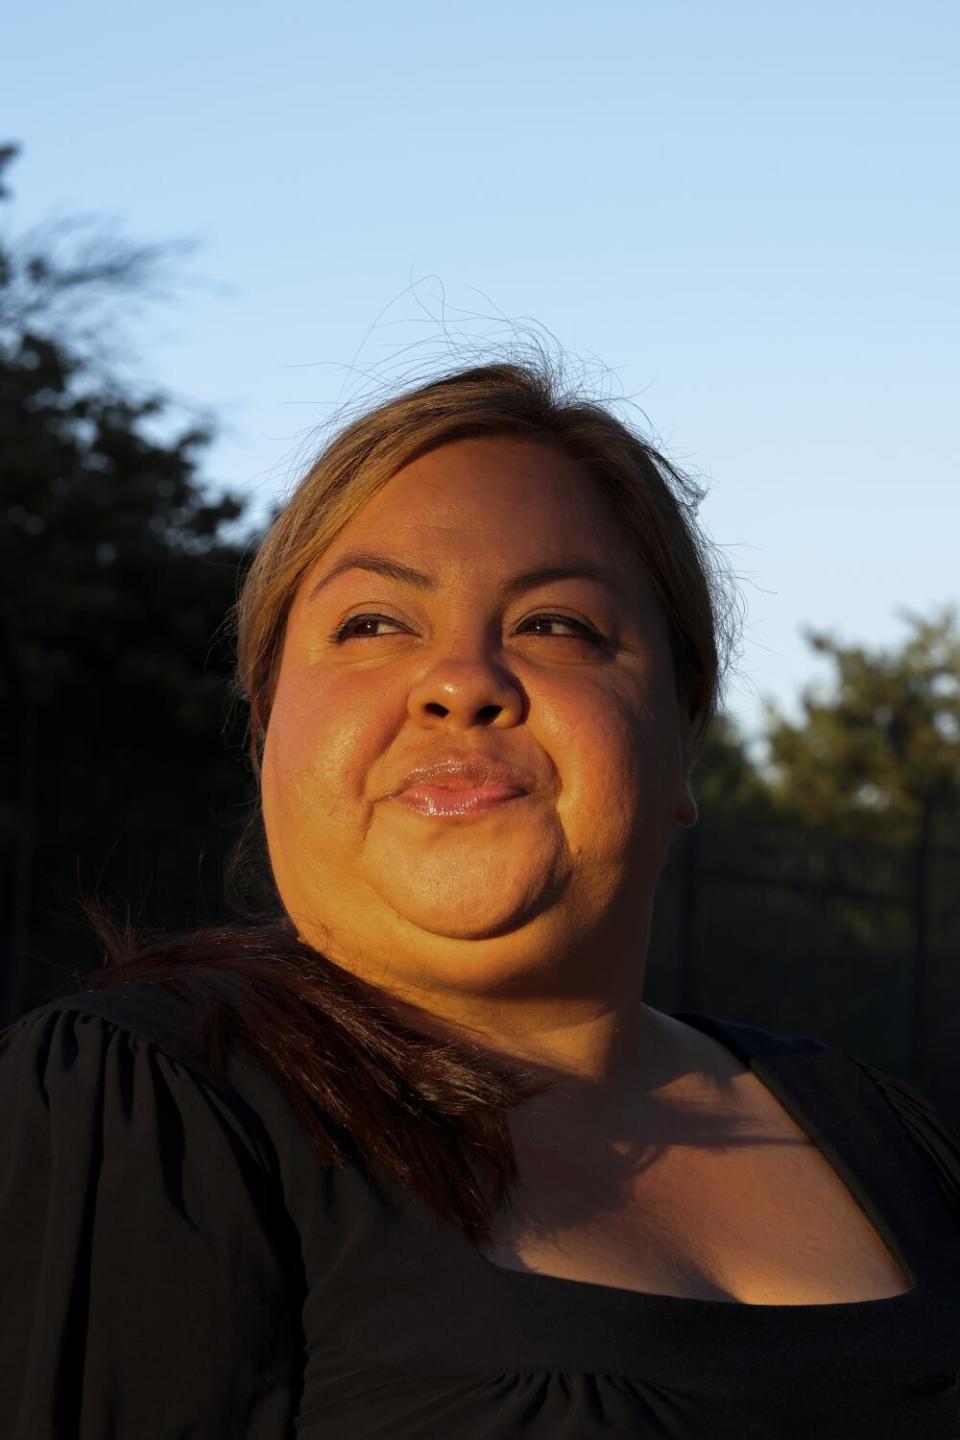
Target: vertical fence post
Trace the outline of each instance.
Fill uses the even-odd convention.
[[[923,798],[919,833],[915,853],[914,896],[914,919],[915,941],[912,994],[912,1018],[911,1057],[912,1081],[922,1088],[927,1078],[927,987],[929,959],[929,934],[928,930],[930,873],[932,844],[933,796],[928,792]]]
[[[32,706],[24,699],[19,708],[18,745],[17,755],[19,788],[12,859],[13,876],[11,918],[8,941],[7,972],[3,988],[0,1024],[8,1024],[19,1017],[24,1003],[26,987],[26,955],[29,937],[29,917],[32,889],[35,840],[34,795],[35,787],[36,715]]]

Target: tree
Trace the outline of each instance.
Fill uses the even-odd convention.
[[[948,606],[929,620],[901,610],[913,633],[899,649],[876,649],[844,644],[829,633],[807,631],[807,639],[816,651],[831,658],[837,671],[832,692],[823,693],[810,686],[803,691],[804,721],[791,724],[769,700],[766,705],[766,732],[773,773],[769,788],[777,804],[814,827],[827,827],[847,836],[906,843],[917,835],[925,812],[932,806],[955,806],[960,800],[960,639],[955,608]]]
[[[193,424],[164,442],[154,435],[160,420],[172,428],[168,402],[159,394],[140,395],[110,372],[102,351],[88,345],[107,295],[148,284],[157,251],[115,243],[62,259],[0,239],[0,705],[0,745],[10,762],[0,789],[0,844],[5,861],[6,1013],[10,1017],[76,964],[77,939],[64,928],[85,866],[129,895],[156,883],[156,920],[177,920],[195,895],[198,855],[204,848],[225,849],[241,818],[245,775],[228,718],[230,661],[221,631],[254,537],[228,542],[221,532],[243,515],[244,501],[226,491],[212,498],[200,484],[197,465],[212,431]],[[9,145],[0,150],[0,179],[17,152]]]
[[[732,716],[721,710],[714,719],[701,759],[693,772],[693,790],[701,817],[722,820],[752,821],[769,819],[776,814],[776,803],[765,780],[750,755],[743,735]]]

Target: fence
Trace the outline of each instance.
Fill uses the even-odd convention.
[[[915,845],[841,840],[782,822],[749,825],[703,814],[695,827],[678,833],[658,891],[648,961],[647,999],[660,1009],[701,1011],[787,1034],[808,1034],[879,1064],[925,1091],[960,1129],[960,815],[928,811]]]
[[[749,823],[703,812],[693,828],[678,831],[656,895],[645,997],[659,1009],[702,1011],[786,1034],[807,1034],[881,1065],[931,1096],[960,1131],[960,813],[930,813],[914,846],[838,841],[824,833],[779,822]],[[25,987],[5,1018],[12,1020],[21,1008],[69,988],[82,937],[76,919],[68,924],[62,886],[37,896],[27,932],[11,936],[22,957]],[[165,875],[172,867],[158,851],[147,871]],[[186,924],[189,917],[172,914],[169,920],[158,914],[157,923]],[[170,873],[179,890],[195,877]],[[126,871],[118,893],[129,894]]]

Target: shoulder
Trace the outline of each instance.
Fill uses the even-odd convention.
[[[148,1047],[187,1068],[196,1078],[214,1084],[223,1084],[203,1058],[201,1039],[202,1018],[192,1001],[164,981],[138,980],[70,994],[47,1001],[0,1030],[0,1064],[7,1065],[32,1055],[37,1063],[76,1066],[124,1039],[129,1046]]]
[[[84,1021],[94,1022],[92,1029],[123,1031],[188,1064],[200,1074],[213,1078],[196,1048],[196,1010],[189,1000],[161,981],[138,980],[88,991],[80,991],[50,1000],[30,1011],[0,1031],[0,1052],[30,1044],[38,1048],[49,1044],[56,1030],[78,1032]]]
[[[173,1134],[205,1133],[211,1124],[231,1134],[233,1143],[260,1172],[275,1169],[271,1120],[287,1118],[283,1103],[277,1104],[276,1089],[245,1054],[233,1053],[225,1066],[210,1068],[203,1046],[204,1014],[197,1004],[162,981],[140,980],[62,996],[39,1006],[0,1032],[0,1108],[18,1118],[21,1127],[57,1131],[80,1125],[103,1128],[106,1115],[123,1111],[136,1116],[136,1122],[123,1126],[126,1145],[134,1144],[152,1120],[167,1144]]]
[[[358,1159],[348,1134],[336,1129],[337,1146],[317,1145],[317,1132],[303,1096],[288,1084],[276,1043],[262,1057],[254,1036],[239,1022],[234,1004],[235,977],[231,971],[191,964],[179,974],[124,981],[59,997],[27,1013],[0,1034],[0,1111],[33,1106],[51,1111],[51,1122],[63,1125],[65,1116],[85,1105],[89,1112],[136,1101],[142,1113],[141,1130],[151,1109],[158,1117],[177,1114],[177,1127],[189,1133],[201,1133],[213,1117],[260,1171],[279,1177],[289,1203],[304,1186],[311,1191],[318,1174]],[[332,1120],[322,1133],[334,1132]]]
[[[719,1041],[729,1049],[746,1065],[753,1059],[765,1059],[780,1056],[822,1053],[831,1049],[825,1043],[809,1036],[777,1033],[739,1021],[696,1012],[675,1012],[673,1018]]]
[[[850,1056],[850,1060],[865,1075],[889,1108],[918,1151],[922,1153],[933,1168],[940,1188],[956,1215],[960,1218],[960,1136],[946,1121],[935,1103],[907,1081],[860,1057]]]
[[[818,1099],[822,1102],[842,1094],[844,1110],[861,1118],[871,1112],[880,1119],[881,1133],[895,1140],[891,1127],[909,1142],[907,1149],[925,1159],[952,1211],[960,1217],[960,1138],[930,1099],[906,1080],[861,1057],[811,1037],[780,1034],[739,1022],[687,1011],[674,1017],[713,1036],[731,1049],[748,1066],[754,1059],[763,1062],[767,1084],[778,1075],[789,1075],[789,1090],[808,1106]],[[811,1067],[804,1063],[812,1057],[816,1063]]]
[[[0,1281],[5,1307],[22,1319],[5,1340],[0,1373],[0,1417],[21,1417],[16,1434],[59,1435],[66,1415],[86,1434],[155,1434],[158,1414],[171,1434],[280,1434],[296,1384],[303,1282],[298,1234],[287,1204],[271,1132],[246,1098],[189,1055],[193,1008],[164,986],[140,983],[48,1001],[0,1033]],[[278,1416],[275,1428],[247,1423],[267,1410]]]

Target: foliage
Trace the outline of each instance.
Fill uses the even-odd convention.
[[[10,761],[0,789],[0,835],[8,957],[41,956],[53,966],[77,964],[77,939],[63,929],[89,877],[135,897],[156,882],[154,919],[184,923],[183,902],[196,896],[198,855],[206,848],[226,851],[243,816],[246,775],[229,705],[230,654],[221,631],[255,538],[228,541],[222,532],[242,518],[245,502],[227,491],[213,497],[199,480],[198,465],[212,431],[192,424],[177,433],[164,396],[138,394],[111,376],[85,341],[104,320],[104,293],[149,283],[151,251],[112,242],[101,256],[86,245],[78,256],[47,261],[33,249],[0,238],[0,700],[0,745]],[[16,152],[7,146],[0,154],[0,174]],[[21,988],[12,962],[10,993]]]
[[[734,817],[745,821],[766,819],[777,807],[766,783],[750,755],[745,739],[736,721],[726,712],[721,710],[716,717],[700,760],[693,773],[693,791],[701,819],[707,816]]]
[[[772,797],[785,811],[817,828],[825,827],[866,839],[907,840],[917,834],[926,805],[949,809],[960,803],[960,639],[955,608],[947,607],[929,620],[903,611],[912,633],[898,650],[844,644],[830,634],[810,631],[807,638],[817,652],[831,659],[836,670],[833,691],[825,694],[810,686],[802,692],[803,720],[794,725],[769,701],[766,707]]]

